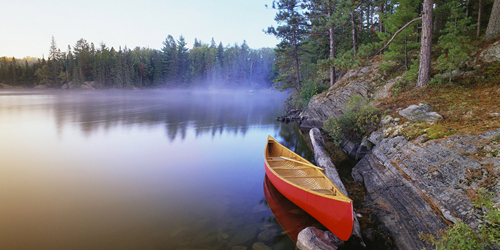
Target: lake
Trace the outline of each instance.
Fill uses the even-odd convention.
[[[109,90],[89,91],[27,90],[1,90],[0,96],[0,249],[230,249],[235,246],[246,246],[249,250],[257,241],[275,249],[293,249],[294,243],[283,231],[267,204],[263,191],[265,173],[264,169],[263,152],[268,134],[311,161],[313,156],[299,132],[297,125],[276,122],[276,117],[283,114],[283,103],[288,94],[270,91],[198,91],[176,90]]]

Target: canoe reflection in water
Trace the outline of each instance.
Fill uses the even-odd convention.
[[[326,228],[310,215],[304,211],[299,207],[293,203],[284,196],[275,188],[266,175],[264,179],[264,192],[267,203],[272,212],[279,223],[293,241],[296,243],[299,232],[305,228],[311,226],[324,230],[328,230]]]

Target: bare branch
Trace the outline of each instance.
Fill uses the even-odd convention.
[[[422,18],[423,17],[419,17],[412,20],[406,24],[395,33],[390,40],[386,43],[384,47],[383,47],[379,50],[373,54],[372,55],[370,58],[370,59],[372,58],[379,53],[388,47],[389,45],[399,33],[412,23],[418,20],[421,20]]]

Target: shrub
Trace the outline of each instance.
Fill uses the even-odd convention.
[[[420,234],[419,237],[429,243],[435,246],[437,250],[466,249],[485,249],[484,246],[488,246],[495,243],[496,244],[500,243],[500,210],[494,206],[491,200],[494,196],[494,193],[487,193],[485,189],[479,188],[473,199],[474,206],[486,212],[481,218],[482,224],[475,230],[463,222],[459,222],[454,225],[443,232],[439,232],[440,237],[436,237],[428,234]]]
[[[330,136],[333,138],[335,145],[340,145],[342,141],[350,141],[359,143],[364,135],[370,133],[376,129],[380,121],[383,111],[370,105],[368,100],[364,99],[360,96],[353,96],[346,105],[344,113],[337,118],[330,117],[324,124],[324,129],[329,132]]]
[[[300,92],[298,96],[295,96],[292,101],[293,104],[296,108],[301,109],[306,108],[311,98],[315,95],[319,93],[321,93],[329,88],[329,86],[322,84],[314,82],[308,82],[303,85]]]
[[[465,6],[459,1],[453,1],[446,4],[450,9],[450,16],[448,21],[446,24],[446,28],[441,31],[443,33],[439,38],[438,45],[443,49],[443,53],[438,57],[436,69],[446,72],[445,74],[435,78],[432,84],[437,84],[444,83],[447,77],[448,83],[451,83],[453,76],[452,72],[459,69],[464,63],[464,62],[470,58],[469,52],[475,49],[470,43],[470,36],[466,35],[471,31],[474,30],[474,26],[469,25],[472,17],[466,17]]]

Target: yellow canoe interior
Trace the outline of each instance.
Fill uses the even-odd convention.
[[[269,136],[265,152],[265,159],[267,164],[274,173],[283,180],[304,190],[335,199],[346,201],[352,201],[348,197],[343,194],[321,170],[321,169],[274,140],[273,138]]]

